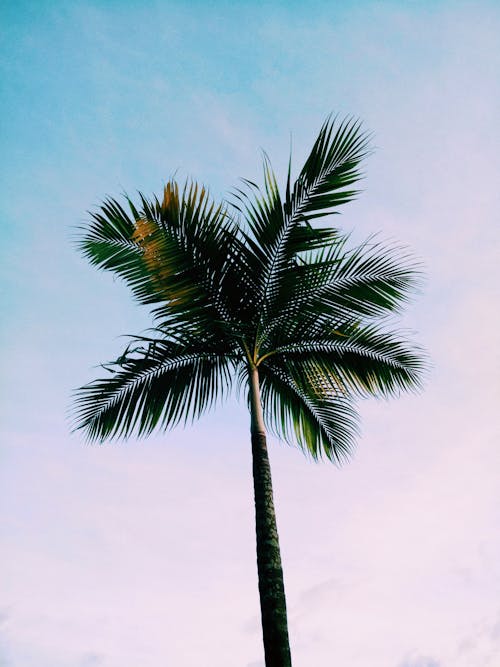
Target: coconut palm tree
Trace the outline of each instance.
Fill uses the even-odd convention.
[[[258,575],[266,667],[291,666],[284,587],[266,438],[266,426],[287,441],[295,442],[313,458],[341,462],[349,456],[357,435],[356,397],[388,396],[419,387],[423,362],[420,350],[391,327],[389,316],[397,313],[417,286],[419,269],[402,249],[370,240],[351,249],[347,236],[334,227],[318,224],[318,219],[331,214],[357,194],[351,187],[360,178],[359,165],[368,152],[368,138],[356,121],[327,118],[297,179],[292,183],[289,169],[283,195],[265,155],[263,187],[245,179],[227,204],[214,205],[206,190],[189,181],[182,187],[169,180],[161,197],[150,200],[139,194],[139,204],[106,199],[79,237],[80,249],[93,265],[115,273],[128,284],[138,302],[151,306],[154,327],[143,335],[133,336],[121,357],[105,366],[111,373],[77,390],[75,401],[75,424],[91,441],[134,435],[142,436],[196,418],[234,387],[245,388],[249,406],[255,501]]]

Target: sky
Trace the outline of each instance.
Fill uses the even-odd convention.
[[[500,452],[498,445],[499,162],[500,58],[500,9],[495,2],[256,2],[25,1],[3,2],[1,10],[1,304],[0,499],[1,525],[0,667],[264,667],[255,558],[249,424],[244,406],[232,400],[191,427],[137,440],[90,446],[70,430],[67,417],[72,389],[99,375],[98,364],[117,357],[124,345],[123,334],[142,332],[149,324],[148,312],[133,303],[125,286],[89,266],[75,250],[74,233],[105,196],[158,192],[171,175],[205,182],[215,198],[224,198],[240,177],[261,178],[261,148],[266,150],[282,183],[292,142],[295,174],[329,112],[357,116],[373,134],[374,152],[366,164],[362,195],[331,222],[360,240],[373,233],[408,245],[425,266],[426,284],[401,322],[428,351],[433,363],[422,395],[361,403],[362,434],[352,460],[342,468],[309,462],[297,449],[270,438],[270,453],[289,613],[290,640],[295,667],[498,667],[500,663]]]

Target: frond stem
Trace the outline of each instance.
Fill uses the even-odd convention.
[[[271,351],[266,353],[257,359],[256,364],[257,367],[266,359],[278,353],[280,351],[278,350],[273,350]]]

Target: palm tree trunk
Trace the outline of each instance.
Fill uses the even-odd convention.
[[[288,634],[286,605],[283,576],[272,488],[271,473],[267,449],[265,428],[263,423],[259,384],[258,369],[254,366],[250,371],[251,432],[256,523],[257,559],[262,625],[266,667],[291,667],[291,659]]]

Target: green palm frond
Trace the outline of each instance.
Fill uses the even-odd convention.
[[[356,248],[345,252],[340,261],[333,265],[331,279],[320,288],[317,294],[325,309],[332,308],[338,312],[351,313],[355,316],[378,317],[393,313],[400,313],[403,306],[421,285],[421,268],[405,248],[368,241]]]
[[[115,273],[126,281],[132,288],[139,301],[143,303],[154,303],[160,299],[153,286],[139,246],[134,236],[139,218],[134,216],[135,210],[132,206],[129,213],[115,199],[109,198],[101,206],[99,211],[91,213],[91,223],[81,230],[83,234],[78,244],[79,248],[92,265]]]
[[[290,184],[290,169],[287,187],[286,206],[287,215],[291,221],[310,220],[331,214],[333,209],[352,200],[359,192],[349,188],[361,178],[359,164],[369,153],[369,135],[361,131],[361,123],[347,118],[337,124],[337,118],[329,116],[323,125],[309,156],[292,188]]]
[[[297,442],[301,448],[315,459],[327,458],[338,463],[348,459],[353,449],[358,433],[358,416],[351,399],[333,391],[317,382],[315,376],[309,372],[303,364],[287,362],[274,358],[260,368],[260,373],[262,380],[262,400],[265,419],[273,432],[290,443]]]
[[[217,398],[221,398],[231,388],[234,362],[231,356],[215,349],[214,345],[207,345],[205,349],[198,349],[169,340],[154,340],[134,336],[133,341],[139,343],[140,347],[129,352],[130,348],[116,361],[106,366],[111,375],[94,381],[76,391],[77,408],[74,415],[75,429],[81,429],[90,441],[100,441],[118,436],[127,437],[134,433],[140,436],[147,435],[157,426],[172,427],[181,421],[197,418],[212,406]],[[141,347],[145,340],[149,343],[146,348]]]
[[[333,329],[322,337],[312,337],[300,342],[290,344],[276,350],[274,356],[282,357],[289,362],[300,363],[310,370],[313,369],[324,385],[347,395],[351,393],[384,397],[397,396],[403,391],[415,391],[421,388],[422,373],[425,367],[425,356],[422,350],[402,338],[399,332],[392,332],[372,325],[364,328],[355,327],[348,333],[348,329],[344,327],[344,333]]]
[[[249,228],[242,230],[246,247],[250,250],[248,257],[249,272],[253,279],[253,293],[252,297],[254,322],[260,320],[263,312],[267,307],[273,285],[273,279],[281,260],[280,255],[280,250],[286,243],[287,234],[291,231],[287,226],[276,178],[267,157],[264,154],[264,188],[260,189],[254,182],[244,180],[247,189],[239,188],[233,192],[232,206],[238,211],[243,214]]]
[[[341,329],[354,323],[366,322],[399,312],[419,287],[421,280],[420,265],[402,248],[369,241],[353,249],[346,249],[347,238],[340,236],[329,248],[311,255],[283,277],[274,309],[261,332],[258,344],[264,349],[273,349],[287,342],[322,334],[323,329]]]
[[[264,265],[272,262],[274,258],[273,248],[279,243],[285,222],[282,203],[276,178],[271,166],[268,156],[264,152],[263,159],[263,168],[264,184],[263,189],[253,182],[247,179],[242,179],[243,187],[234,189],[232,203],[233,207],[245,216],[251,235],[247,235],[246,239],[250,242],[252,249],[260,258]]]
[[[176,183],[170,181],[165,187],[162,201],[149,202],[140,194],[142,207],[138,209],[129,201],[131,216],[115,200],[107,200],[99,213],[92,214],[92,221],[79,244],[84,254],[96,266],[114,272],[126,281],[139,301],[146,304],[153,303],[160,304],[153,312],[157,319],[170,319],[172,323],[198,320],[201,325],[209,326],[215,322],[227,322],[232,319],[230,302],[235,290],[235,259],[241,251],[241,242],[237,242],[237,226],[222,206],[215,206],[204,189],[188,182],[181,191]],[[220,288],[221,275],[225,289]]]

